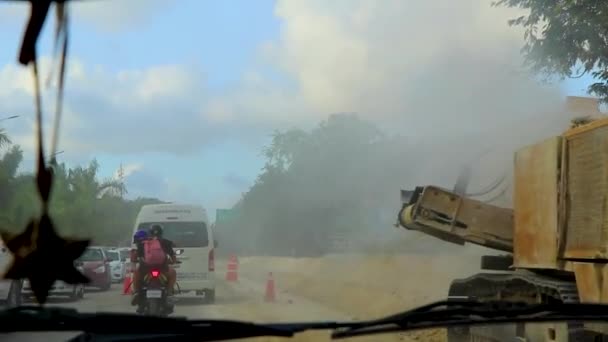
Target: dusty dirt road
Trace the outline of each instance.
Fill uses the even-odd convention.
[[[477,264],[465,258],[455,265],[452,258],[409,256],[332,255],[321,258],[282,258],[260,257],[240,258],[238,282],[226,282],[224,278],[227,267],[225,259],[218,261],[216,267],[217,286],[215,304],[206,304],[196,300],[182,299],[177,305],[174,315],[192,318],[249,320],[259,322],[280,322],[334,320],[346,320],[376,318],[434,300],[444,298],[450,279],[474,271]],[[107,311],[116,312],[134,312],[129,303],[130,296],[121,295],[121,285],[114,285],[110,291],[88,291],[83,300],[72,302],[52,297],[50,305],[72,307],[85,312]],[[445,341],[444,330],[435,330],[402,334],[380,335],[348,339],[354,341]],[[327,330],[300,334],[291,339],[267,338],[250,339],[254,341],[330,341]],[[276,302],[266,302],[264,298],[269,271],[275,280]],[[14,335],[13,339],[34,341],[38,339]],[[58,340],[65,340],[65,335],[57,335]],[[43,341],[55,339],[45,335]],[[9,335],[1,338],[8,341]]]
[[[375,319],[434,301],[445,299],[451,280],[473,274],[479,271],[479,254],[463,252],[458,254],[430,255],[418,255],[344,254],[328,255],[322,258],[295,258],[261,257],[241,258],[242,276],[260,283],[271,271],[275,280],[280,298],[286,299],[295,294],[300,301],[305,299],[334,310],[334,316],[324,318],[337,320],[346,315],[351,319]],[[413,332],[407,334],[374,336],[369,341],[409,341],[413,340],[426,341],[445,341],[445,330],[440,330]]]

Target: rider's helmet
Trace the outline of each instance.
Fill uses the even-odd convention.
[[[155,224],[150,227],[150,235],[154,237],[161,238],[163,234],[163,230],[162,226],[158,224]]]
[[[148,231],[147,231],[143,229],[139,229],[134,235],[133,242],[136,243],[145,239],[148,238]]]

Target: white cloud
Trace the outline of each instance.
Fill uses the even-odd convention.
[[[259,57],[238,85],[220,95],[211,96],[205,84],[205,74],[201,69],[185,65],[163,65],[135,70],[113,71],[72,58],[69,67],[66,107],[61,140],[62,147],[73,153],[121,153],[154,151],[186,154],[220,139],[250,139],[278,127],[314,124],[331,112],[357,112],[394,131],[413,136],[451,138],[487,131],[504,132],[501,127],[527,120],[553,120],[552,113],[561,96],[556,89],[539,86],[521,73],[519,50],[522,43],[522,31],[507,25],[507,19],[517,15],[516,11],[494,8],[486,0],[438,0],[421,2],[346,0],[324,1],[288,1],[278,0],[275,12],[282,22],[280,40],[261,44]],[[31,84],[29,72],[10,64],[1,69],[0,112],[31,112]],[[119,2],[97,3],[95,13],[108,11]],[[282,72],[279,79],[262,71],[270,66]],[[31,141],[24,130],[18,134],[22,142]],[[133,1],[123,6],[143,6],[143,2]]]
[[[436,125],[440,123],[455,130],[469,130],[474,126],[504,123],[535,115],[541,107],[550,108],[557,95],[549,89],[544,89],[518,73],[521,61],[519,50],[522,43],[522,31],[507,25],[507,20],[516,15],[516,11],[491,7],[488,0],[467,0],[463,1],[441,0],[419,2],[346,0],[330,1],[286,1],[278,0],[275,12],[284,22],[280,41],[275,48],[278,63],[297,80],[304,101],[316,112],[356,111],[377,119],[406,121],[421,135],[436,133]]]
[[[203,205],[207,208],[208,212],[214,214],[216,208],[228,208],[233,206],[236,201],[240,198],[241,192],[233,190],[232,185],[228,191],[210,192],[204,186],[198,185],[194,185],[186,179],[180,179],[164,177],[162,171],[140,166],[142,164],[134,164],[130,173],[125,177],[125,181],[128,191],[127,198],[148,197],[158,198],[165,201],[180,203],[193,203]],[[124,166],[125,170],[130,167]]]
[[[258,68],[273,66],[282,71],[283,79],[279,80],[254,70],[244,75],[241,84],[226,95],[204,104],[203,114],[217,121],[231,117],[253,123],[270,122],[281,127],[292,125],[310,125],[335,112],[357,112],[390,130],[419,137],[450,138],[491,131],[500,132],[503,125],[516,125],[525,120],[558,120],[562,125],[564,117],[555,117],[563,96],[557,86],[542,85],[534,81],[523,70],[520,48],[523,43],[523,30],[507,26],[507,20],[521,13],[517,10],[491,7],[488,0],[437,0],[424,2],[347,0],[325,1],[300,1],[278,0],[275,12],[282,22],[280,40],[260,44]]]
[[[219,140],[261,141],[276,126],[304,116],[304,112],[297,111],[305,105],[298,105],[289,94],[269,83],[262,84],[252,76],[228,96],[210,97],[205,84],[205,75],[199,67],[186,65],[159,65],[141,69],[112,71],[100,65],[87,65],[75,56],[69,60],[59,147],[68,151],[71,156],[105,153],[120,154],[150,152],[164,152],[178,154],[191,153]],[[0,91],[0,113],[25,113],[20,121],[20,128],[10,131],[15,141],[29,151],[34,149],[33,81],[30,70],[15,64],[8,64],[0,69],[0,82],[5,85]],[[50,138],[55,102],[55,88],[43,91],[43,99],[46,139]],[[50,72],[51,60],[44,56],[40,61],[40,72],[45,78]],[[268,90],[262,97],[256,94],[263,86]]]
[[[169,193],[168,180],[158,173],[148,168],[138,167],[135,170],[124,177],[126,187],[128,191],[127,198],[150,197],[166,200]]]
[[[205,98],[204,75],[194,67],[174,65],[164,65],[138,70],[111,72],[100,66],[87,66],[76,58],[72,58],[69,65],[61,130],[61,148],[69,150],[71,154],[96,152],[123,153],[149,151],[187,153],[198,149],[222,131],[205,123],[198,110]],[[0,113],[32,113],[23,115],[26,120],[21,121],[23,128],[12,133],[16,141],[28,149],[33,147],[33,84],[30,71],[17,65],[9,64],[0,69],[0,81],[4,85],[0,92]],[[44,91],[45,127],[48,139],[54,112],[54,92]],[[48,75],[50,65],[48,57],[41,60],[41,75]]]
[[[74,18],[84,23],[88,23],[93,25],[100,30],[117,32],[118,31],[139,27],[152,17],[178,4],[178,1],[172,0],[131,0],[127,1],[119,0],[104,0],[102,1],[88,1],[80,3],[76,2],[72,4],[74,11]]]
[[[122,176],[123,178],[127,178],[143,168],[143,164],[141,163],[128,163],[130,164],[122,165],[113,173],[113,179],[117,179],[121,177],[121,173],[122,171]]]

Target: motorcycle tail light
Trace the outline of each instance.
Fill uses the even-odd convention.
[[[152,269],[151,274],[153,278],[157,278],[160,274],[161,273],[157,270],[153,270]]]

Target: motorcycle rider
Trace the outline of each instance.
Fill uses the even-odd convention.
[[[140,287],[140,278],[139,273],[140,265],[140,261],[138,257],[138,250],[143,247],[142,245],[144,240],[146,240],[149,236],[148,231],[144,229],[140,229],[134,234],[133,239],[133,243],[137,248],[131,249],[131,253],[130,257],[132,266],[132,273],[133,271],[131,287],[133,296],[132,297],[132,305],[136,304],[139,293]]]
[[[136,244],[137,258],[140,261],[137,274],[134,278],[134,283],[136,284],[135,291],[136,291],[132,303],[133,306],[139,302],[138,294],[139,294],[143,276],[149,271],[151,265],[148,265],[143,261],[145,257],[145,250],[144,241],[152,239],[158,239],[161,247],[165,255],[164,263],[157,265],[153,265],[161,268],[162,273],[166,275],[168,280],[167,289],[167,296],[168,304],[172,305],[172,299],[174,292],[174,288],[176,280],[176,272],[169,264],[177,263],[177,259],[173,247],[174,246],[173,242],[167,239],[163,238],[163,230],[161,226],[157,224],[155,224],[150,227],[148,239],[144,240],[141,240]]]
[[[134,234],[132,243],[136,246],[144,240],[148,238],[148,231],[144,229],[140,229]],[[134,264],[138,262],[137,257],[137,249],[133,247],[130,251],[130,262]]]

